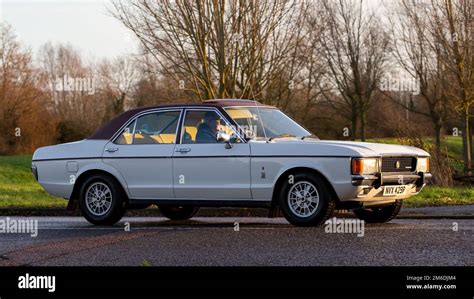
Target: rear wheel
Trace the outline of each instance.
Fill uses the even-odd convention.
[[[362,208],[354,209],[353,211],[357,218],[361,219],[368,223],[384,223],[389,221],[395,218],[398,214],[402,206],[403,200],[396,200],[393,204],[385,206],[374,208]]]
[[[160,205],[159,208],[163,216],[164,216],[169,219],[174,220],[184,220],[192,218],[199,210],[199,207],[189,206],[176,206]]]
[[[81,187],[79,204],[82,214],[90,223],[98,225],[112,225],[119,221],[123,216],[125,212],[124,203],[125,202],[123,193],[120,185],[115,179],[105,175],[94,175],[85,180]]]
[[[332,199],[325,183],[320,177],[309,173],[301,173],[292,175],[284,182],[279,195],[279,203],[285,217],[291,224],[298,226],[316,226],[321,224],[331,216],[335,207],[335,201]]]

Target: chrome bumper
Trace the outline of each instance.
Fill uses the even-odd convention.
[[[417,173],[381,173],[374,175],[352,176],[352,185],[356,187],[356,195],[350,200],[362,202],[364,206],[370,206],[381,205],[393,202],[400,199],[405,199],[417,194],[421,191],[426,184],[430,181],[432,177],[431,173],[425,173],[421,172]],[[407,189],[403,195],[383,196],[384,186],[388,185],[407,185]]]
[[[381,186],[388,185],[399,185],[414,184],[417,186],[423,186],[427,183],[432,179],[432,173],[417,172],[419,173],[378,173],[374,175],[356,175],[352,176],[352,185],[357,186],[372,186],[377,188]]]

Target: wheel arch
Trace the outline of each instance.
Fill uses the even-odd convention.
[[[84,171],[80,173],[78,177],[76,178],[73,190],[71,195],[70,200],[75,201],[79,200],[79,195],[81,187],[85,180],[89,177],[93,175],[100,175],[107,176],[115,180],[121,188],[123,193],[124,194],[127,201],[129,203],[130,198],[128,194],[127,189],[124,185],[124,182],[122,181],[115,175],[110,171],[98,168],[92,168],[90,169],[84,170]]]
[[[286,170],[279,176],[274,186],[272,194],[272,201],[271,206],[274,207],[278,206],[278,192],[280,191],[284,181],[288,178],[288,176],[292,174],[303,173],[310,173],[322,179],[326,185],[329,191],[331,197],[338,203],[340,202],[337,194],[334,188],[327,178],[320,172],[314,168],[297,166],[299,167],[293,167]]]

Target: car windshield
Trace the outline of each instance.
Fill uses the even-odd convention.
[[[236,123],[240,126],[240,130],[246,133],[247,136],[253,139],[272,139],[280,137],[296,137],[301,138],[307,136],[313,136],[312,134],[279,110],[275,108],[240,107],[230,107],[225,109],[229,116],[233,118]]]

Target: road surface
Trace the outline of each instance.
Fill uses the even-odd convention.
[[[374,266],[385,265],[424,266],[445,265],[474,266],[474,220],[435,219],[431,220],[399,219],[386,224],[365,224],[363,237],[353,233],[328,233],[324,226],[313,228],[300,228],[292,226],[283,218],[203,217],[177,223],[160,217],[135,217],[125,218],[114,227],[94,227],[80,217],[9,217],[9,220],[30,219],[38,220],[38,237],[32,237],[28,234],[0,233],[0,266],[28,265],[41,266],[106,266],[139,266],[145,264],[153,266],[355,266],[369,265]]]

